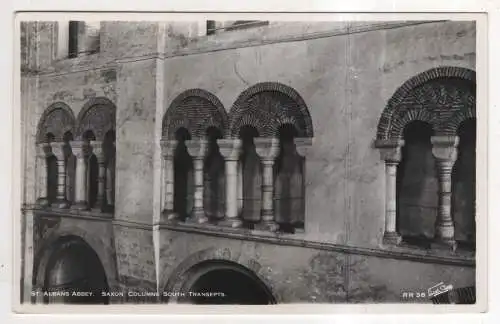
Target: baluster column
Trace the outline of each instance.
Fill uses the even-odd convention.
[[[456,247],[454,222],[452,218],[451,211],[452,181],[451,176],[453,167],[457,157],[457,148],[459,140],[458,136],[434,136],[430,138],[433,146],[432,152],[436,160],[437,169],[439,184],[439,205],[435,228],[435,238],[434,247],[443,247],[448,248],[454,251]]]
[[[114,200],[115,198],[113,194],[114,190],[115,182],[114,177],[115,177],[114,173],[116,161],[116,144],[113,142],[111,145],[111,156],[107,158],[106,173],[106,184],[105,188],[106,202],[106,211],[111,213],[114,209]]]
[[[174,192],[175,188],[174,179],[175,173],[174,166],[174,162],[175,150],[177,146],[178,142],[177,140],[162,140],[161,142],[162,156],[164,160],[164,182],[163,186],[164,190],[164,197],[162,215],[162,221],[170,222],[174,221],[178,219],[178,215],[174,211]]]
[[[195,188],[194,195],[194,207],[190,218],[186,219],[188,221],[202,224],[207,222],[208,220],[204,210],[203,200],[204,194],[204,160],[207,153],[208,145],[208,141],[204,139],[198,139],[194,140],[190,140],[186,141],[186,147],[189,155],[193,158],[194,174],[194,184]]]
[[[307,168],[306,167],[307,157],[313,144],[313,138],[294,138],[294,142],[297,154],[303,158],[302,169],[302,175],[305,182],[306,176],[306,172]],[[305,231],[307,217],[304,213],[304,228],[303,230],[296,228],[294,233],[299,233]],[[305,196],[305,183],[302,200],[303,198],[303,211],[305,214],[305,204],[306,203]]]
[[[76,158],[75,188],[75,202],[72,206],[72,208],[80,210],[84,210],[88,209],[87,192],[87,162],[86,160],[88,156],[89,150],[88,144],[83,141],[73,141],[69,143],[71,144],[72,151]]]
[[[217,142],[219,146],[219,150],[225,161],[225,182],[226,190],[225,194],[226,200],[225,209],[225,217],[220,223],[221,225],[236,228],[240,227],[244,224],[239,216],[238,207],[238,163],[241,151],[242,143],[241,139],[219,139]]]
[[[379,149],[380,153],[381,159],[385,161],[385,227],[383,239],[384,244],[396,245],[400,244],[402,239],[396,228],[397,214],[397,190],[396,186],[397,182],[397,167],[401,160],[401,149],[404,145],[404,141],[399,139],[387,139],[383,140],[377,140],[374,145]]]
[[[51,205],[57,208],[69,208],[69,203],[66,198],[66,151],[65,146],[66,148],[66,143],[62,142],[53,142],[51,144],[52,152],[57,160],[58,175],[57,190],[56,201]]]
[[[52,154],[51,147],[49,143],[38,143],[36,149],[36,154],[37,160],[36,162],[37,172],[39,172],[39,177],[37,177],[39,180],[38,190],[37,195],[38,193],[37,205],[40,207],[47,207],[49,204],[47,186],[48,176],[48,172],[47,157]]]
[[[93,207],[96,210],[103,211],[104,207],[105,191],[105,183],[106,175],[105,162],[105,158],[102,141],[91,141],[90,144],[92,148],[92,152],[96,157],[98,165],[98,185],[97,192],[96,201]]]
[[[275,160],[279,153],[279,139],[275,138],[255,138],[254,141],[257,155],[260,157],[262,166],[262,201],[261,218],[260,222],[256,224],[256,228],[268,231],[275,232],[279,230],[279,225],[275,222],[274,207],[274,175],[273,168]]]

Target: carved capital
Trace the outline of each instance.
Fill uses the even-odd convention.
[[[59,160],[64,160],[64,159],[66,155],[66,143],[62,142],[52,142],[51,144],[50,142],[51,150],[51,151],[55,157]]]
[[[162,156],[166,159],[171,158],[173,158],[178,142],[177,140],[161,140],[160,143],[161,148],[162,152]]]
[[[89,146],[87,142],[83,141],[71,141],[70,144],[73,153],[76,157],[77,158],[83,158],[89,154]]]
[[[52,148],[50,144],[51,143],[38,143],[36,147],[36,153],[37,157],[45,158],[51,155],[52,153]]]
[[[433,146],[432,151],[435,158],[440,161],[455,161],[457,158],[457,148],[459,141],[459,137],[455,136],[431,136],[431,142]]]
[[[224,158],[226,160],[238,160],[241,152],[242,142],[240,139],[218,139],[217,142],[221,154]]]
[[[295,138],[294,141],[296,148],[296,152],[301,156],[305,157],[307,156],[309,151],[312,147],[313,143],[313,138],[307,137],[303,138]]]
[[[401,149],[404,145],[404,140],[398,139],[380,139],[375,141],[375,147],[379,149],[381,159],[389,163],[397,163],[401,161]]]
[[[188,154],[195,159],[197,159],[205,157],[208,149],[208,141],[204,139],[197,139],[193,140],[189,140],[185,142]]]
[[[254,141],[256,149],[256,152],[262,160],[273,160],[278,156],[280,148],[280,143],[278,138],[255,138]]]

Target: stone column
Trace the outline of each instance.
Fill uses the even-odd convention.
[[[91,145],[93,154],[95,155],[98,163],[98,187],[96,201],[93,207],[93,209],[101,211],[104,209],[105,187],[106,172],[105,165],[105,158],[103,149],[103,145],[101,141],[91,141],[90,144]]]
[[[202,223],[206,223],[208,219],[205,213],[203,204],[204,192],[204,160],[207,153],[208,147],[208,141],[204,139],[198,139],[194,140],[189,140],[185,142],[188,153],[193,159],[194,173],[194,184],[195,188],[194,195],[194,207],[190,218],[187,219],[188,222]]]
[[[66,198],[66,159],[65,149],[66,143],[62,142],[54,142],[50,144],[52,151],[57,160],[58,174],[57,192],[56,201],[51,205],[57,208],[69,208],[69,203]]]
[[[396,228],[397,207],[397,192],[396,188],[397,178],[397,167],[401,159],[401,148],[404,144],[404,141],[399,139],[386,139],[382,140],[377,140],[374,145],[379,149],[380,153],[381,159],[385,161],[385,176],[386,180],[385,189],[385,229],[383,239],[383,243],[386,244],[396,245],[400,244],[402,239]]]
[[[36,154],[37,160],[36,162],[37,172],[39,172],[39,186],[37,204],[40,207],[46,207],[49,205],[47,187],[48,172],[47,157],[52,154],[51,149],[51,145],[48,143],[38,143],[36,149]]]
[[[114,196],[113,194],[115,182],[114,177],[115,177],[114,173],[116,161],[116,150],[115,143],[112,143],[111,147],[113,152],[108,159],[106,170],[106,184],[105,188],[106,200],[106,209],[109,213],[114,210]]]
[[[161,143],[162,154],[164,161],[164,181],[163,185],[164,191],[164,197],[162,215],[162,222],[166,221],[170,222],[174,221],[178,219],[178,215],[174,211],[174,192],[175,188],[174,183],[174,162],[175,150],[179,141],[173,140],[161,140],[160,145]]]
[[[241,139],[219,139],[217,142],[219,146],[219,150],[225,161],[225,180],[226,190],[225,194],[226,198],[226,203],[225,205],[226,209],[224,218],[220,223],[221,225],[236,228],[241,227],[243,223],[239,216],[238,207],[238,163],[241,151],[242,143]]]
[[[87,143],[83,141],[73,141],[69,143],[71,144],[72,151],[76,158],[75,188],[75,202],[72,206],[72,208],[80,210],[85,210],[88,208],[87,193],[87,163],[86,159],[88,155],[89,148]]]
[[[439,184],[439,205],[435,228],[435,246],[449,248],[454,251],[456,248],[456,244],[454,232],[454,222],[452,218],[451,211],[452,181],[451,176],[453,167],[457,157],[457,148],[459,140],[458,136],[434,136],[430,138],[433,146],[432,152],[436,160],[437,169]]]
[[[306,176],[306,167],[307,157],[312,147],[313,142],[313,138],[295,138],[294,141],[295,146],[297,154],[302,157],[304,158],[302,168],[303,166],[303,178],[305,182]],[[305,230],[307,218],[305,214],[304,216],[304,230],[299,229],[295,228],[295,233],[298,233],[306,231]],[[304,187],[303,196],[304,211],[305,213],[305,184]]]
[[[255,138],[254,141],[257,155],[260,157],[263,168],[262,171],[262,198],[261,221],[256,226],[256,228],[274,232],[279,231],[279,225],[275,222],[274,207],[274,173],[273,168],[275,160],[279,153],[280,146],[279,145],[279,139],[275,138]]]

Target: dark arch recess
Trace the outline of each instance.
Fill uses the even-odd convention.
[[[52,240],[43,246],[40,250],[35,259],[33,275],[37,287],[44,289],[49,288],[49,277],[50,271],[54,265],[60,259],[56,258],[62,253],[74,247],[83,251],[85,251],[85,255],[89,257],[89,261],[94,262],[97,268],[93,267],[91,272],[90,270],[88,274],[102,278],[102,285],[96,288],[105,291],[109,291],[110,284],[107,272],[101,259],[96,250],[82,238],[76,235],[63,235],[54,240]]]
[[[312,121],[308,108],[301,96],[292,88],[286,85],[275,82],[263,82],[254,85],[241,93],[233,105],[231,110],[229,123],[230,137],[237,137],[240,128],[244,126],[253,126],[258,129],[261,136],[276,136],[279,126],[283,124],[290,124],[294,125],[301,136],[306,137],[314,137]],[[273,111],[268,111],[261,109],[252,109],[250,103],[255,97],[265,94],[274,100],[283,101],[283,106]]]
[[[104,97],[95,97],[88,100],[84,105],[80,111],[77,118],[78,125],[77,128],[77,138],[81,140],[83,135],[86,131],[90,130],[96,135],[96,140],[103,141],[106,133],[111,130],[115,130],[116,118],[116,106],[112,101]]]
[[[62,142],[64,134],[68,132],[74,133],[76,122],[76,120],[73,112],[69,106],[62,102],[56,102],[51,105],[45,110],[40,119],[37,128],[36,142],[41,143],[46,141],[46,135],[50,132],[54,137],[54,141]]]
[[[215,127],[219,129],[224,133],[226,129],[228,117],[225,108],[218,98],[214,94],[202,89],[190,89],[181,93],[171,102],[164,116],[162,123],[162,137],[172,139],[175,137],[175,133],[179,128],[184,127],[195,137],[199,138],[204,137],[206,130],[210,127]]]
[[[212,274],[217,271],[230,271],[238,274],[251,281],[257,290],[261,291],[268,304],[276,304],[277,302],[270,288],[251,270],[235,262],[221,259],[204,260],[196,264],[183,273],[180,277],[174,278],[172,279],[176,281],[166,285],[165,293],[174,291],[179,292],[188,292],[193,291],[192,288],[206,275]],[[172,302],[183,303],[190,302],[189,296],[168,296],[164,295],[163,298],[164,302]]]
[[[413,91],[429,82],[438,80],[449,79],[461,80],[470,83],[474,92],[476,76],[475,71],[465,68],[449,66],[444,66],[431,69],[423,72],[411,78],[398,88],[388,102],[379,120],[377,131],[377,139],[387,139],[400,136],[400,130],[404,127],[404,123],[413,120],[420,120],[430,122],[443,135],[452,135],[463,119],[475,117],[475,103],[474,99],[470,99],[465,103],[465,107],[444,122],[438,114],[431,116],[426,112],[414,111],[410,111],[404,116],[398,116],[399,107],[405,104],[405,100]],[[473,94],[475,99],[475,92]]]

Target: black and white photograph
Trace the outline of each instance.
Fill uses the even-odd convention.
[[[233,15],[229,13],[157,20],[100,19],[98,14],[84,16],[59,15],[60,19],[18,19],[20,67],[19,131],[21,140],[19,225],[18,298],[20,305],[208,304],[217,305],[356,304],[477,304],[476,252],[483,248],[478,229],[478,187],[477,167],[480,124],[477,96],[477,22],[473,19],[420,19],[418,14],[405,19],[367,20],[323,19],[274,19],[269,15]]]

